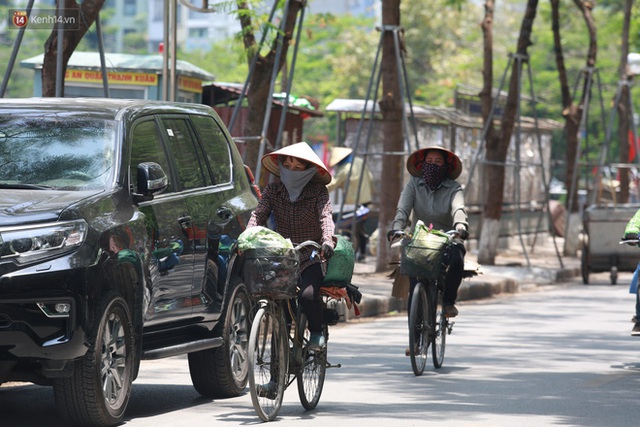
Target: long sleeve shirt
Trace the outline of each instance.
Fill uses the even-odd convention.
[[[327,189],[324,185],[317,183],[310,183],[306,185],[297,200],[293,202],[290,201],[289,194],[283,183],[277,182],[268,185],[262,193],[262,197],[257,207],[253,212],[246,227],[258,226],[266,226],[269,219],[272,214],[275,224],[275,231],[292,241],[294,246],[310,239],[321,245],[327,244],[334,248],[335,244],[332,237],[334,233],[335,226],[332,217],[332,208]],[[319,254],[313,259],[309,259],[313,248],[307,247],[301,253],[301,271],[313,263],[320,262]]]
[[[625,228],[625,235],[634,233],[636,234],[640,234],[640,209],[638,210],[637,210],[633,217],[630,219]]]
[[[418,220],[422,220],[426,225],[433,224],[433,228],[445,231],[455,229],[458,224],[463,224],[468,231],[468,218],[465,208],[463,191],[461,185],[454,180],[446,178],[436,190],[432,190],[427,187],[422,177],[411,177],[403,189],[398,203],[395,217],[391,225],[392,230],[402,230],[407,226],[411,213],[413,226]]]

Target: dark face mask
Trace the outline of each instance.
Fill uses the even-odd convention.
[[[423,178],[428,188],[432,190],[436,190],[440,185],[446,176],[446,166],[441,166],[434,163],[423,163],[422,170]]]

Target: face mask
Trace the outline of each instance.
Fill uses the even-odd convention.
[[[284,168],[281,163],[279,163],[280,177],[281,181],[285,186],[289,194],[290,201],[294,202],[298,199],[303,189],[316,173],[316,168],[312,167],[301,171],[295,171]]]
[[[441,166],[434,163],[423,163],[422,170],[423,178],[428,188],[432,190],[436,190],[440,185],[444,179],[446,175],[446,166]]]

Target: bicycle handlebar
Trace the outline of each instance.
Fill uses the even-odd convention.
[[[401,239],[408,238],[410,237],[409,233],[408,233],[403,230],[396,230],[395,232],[389,241],[391,245],[395,244],[397,239]],[[454,237],[459,236],[460,233],[456,230],[455,229],[443,232],[451,237]]]
[[[316,242],[311,240],[308,240],[301,243],[294,247],[294,250],[299,251],[303,248],[308,246],[312,246],[316,249],[320,249],[321,247],[321,245]]]
[[[624,239],[619,242],[620,245],[624,244],[635,245],[639,245],[640,243],[640,239],[632,239],[624,240]]]
[[[315,258],[316,255],[318,255],[318,251],[321,249],[321,245],[316,242],[311,240],[308,240],[301,243],[294,247],[294,250],[298,252],[305,247],[309,247],[309,246],[314,248],[310,256],[311,259]],[[321,257],[321,261],[325,262],[325,259]]]

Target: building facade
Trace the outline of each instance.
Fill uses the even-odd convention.
[[[159,100],[163,100],[163,55],[151,55],[105,54],[105,67],[107,71],[108,91],[110,96],[106,96],[102,75],[102,70],[99,53],[94,52],[74,52],[68,62],[64,83],[64,96],[69,97],[100,97]],[[186,61],[178,60],[176,66],[176,101],[183,102],[202,103],[203,84],[214,80],[216,76]],[[34,96],[42,96],[42,67],[44,54],[21,61],[21,66],[34,69]]]

